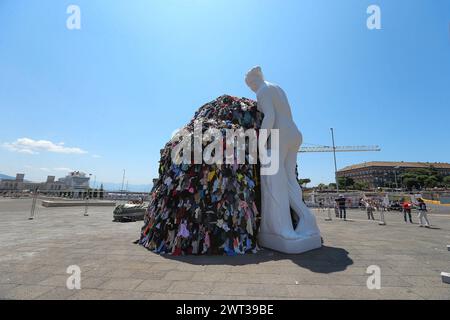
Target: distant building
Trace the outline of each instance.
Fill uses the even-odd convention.
[[[46,182],[32,182],[24,180],[25,174],[17,174],[15,179],[4,179],[0,180],[0,194],[12,194],[28,192],[38,190],[42,194],[60,196],[66,196],[76,198],[80,198],[85,196],[87,191],[90,187],[89,183],[90,179],[84,172],[75,171],[68,174],[66,177],[58,179],[58,181],[55,181],[55,176],[48,176]]]
[[[88,176],[83,172],[77,171],[73,171],[75,172],[70,172],[66,177],[62,178],[61,178],[57,181],[64,182],[69,188],[78,189],[85,189],[89,187],[89,183],[90,177]]]
[[[2,179],[0,182],[0,193],[17,193],[34,191],[38,189],[41,193],[52,194],[56,194],[60,191],[62,191],[65,189],[65,185],[59,182],[55,182],[55,176],[48,176],[46,182],[33,182],[24,180],[25,174],[16,174],[16,179]]]
[[[24,174],[20,173],[17,173],[15,179],[4,179],[0,180],[0,193],[14,193],[21,192],[24,190],[34,190],[39,187],[39,183],[29,182],[24,180]]]
[[[71,172],[65,177],[58,180],[61,183],[65,184],[66,192],[70,193],[72,197],[78,198],[83,196],[83,195],[90,186],[90,177],[86,175],[86,173],[78,171]]]
[[[450,163],[444,163],[414,162],[381,162],[376,161],[372,162],[366,162],[345,167],[337,171],[337,177],[352,178],[356,182],[367,183],[370,188],[384,187],[387,186],[396,187],[396,184],[400,185],[399,175],[403,173],[408,169],[413,169],[417,168],[428,169],[432,168],[438,171],[444,175],[450,175]]]
[[[39,184],[39,191],[46,194],[53,195],[61,195],[61,193],[66,191],[66,186],[63,182],[57,181],[55,181],[55,176],[48,176],[46,182],[42,183]]]
[[[16,173],[16,177],[15,181],[20,182],[24,182],[24,178],[25,174],[18,173],[17,175]]]

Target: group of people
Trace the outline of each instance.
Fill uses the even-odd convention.
[[[406,198],[401,204],[404,220],[408,224],[408,220],[413,225],[412,214],[412,210],[414,206],[418,211],[419,226],[429,228],[431,225],[427,213],[427,208],[426,204],[422,198],[418,198],[416,202],[408,201]],[[381,219],[384,225],[384,212],[388,210],[388,206],[382,201],[377,201],[376,199],[364,198],[360,200],[360,206],[366,210],[368,220],[375,220],[374,213],[376,211],[380,211]],[[339,197],[335,199],[335,206],[334,206],[336,218],[342,219],[346,221],[347,215],[346,211],[347,207],[347,199],[343,195],[339,195]],[[323,200],[319,200],[319,208],[324,211],[325,207]]]
[[[418,198],[416,203],[414,203],[419,213],[418,215],[419,221],[419,226],[429,228],[431,225],[428,218],[427,212],[427,208],[426,204],[423,199],[419,198]],[[408,201],[404,201],[402,205],[402,206],[404,217],[405,222],[407,222],[407,217],[409,218],[409,222],[413,224],[411,212],[412,211],[413,203],[412,203]]]
[[[423,199],[419,198],[418,197],[417,202],[414,203],[407,200],[405,200],[401,203],[404,220],[407,224],[408,220],[412,225],[413,221],[412,218],[412,214],[413,204],[417,208],[418,212],[419,224],[420,227],[425,227],[429,228],[431,224],[430,223],[427,214],[427,208],[426,204]],[[361,202],[365,207],[367,214],[368,220],[375,220],[373,213],[377,209],[377,205],[375,201],[371,199],[362,199]]]
[[[338,218],[346,220],[346,216],[347,200],[343,195],[339,195],[339,197],[335,199],[335,204],[334,206],[336,218]],[[321,199],[318,204],[320,210],[325,210],[325,205],[323,200]]]

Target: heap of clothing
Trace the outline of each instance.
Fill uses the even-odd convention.
[[[259,164],[235,164],[204,164],[185,163],[178,165],[172,162],[171,150],[181,141],[176,139],[169,142],[161,151],[159,178],[155,181],[151,194],[151,201],[144,222],[139,243],[150,250],[160,254],[183,255],[219,254],[234,255],[258,251],[257,236],[260,218],[260,195]],[[264,115],[256,110],[256,102],[246,98],[240,98],[224,95],[202,106],[185,129],[193,133],[195,121],[203,121],[202,132],[210,128],[222,130],[225,137],[225,129],[259,129]],[[248,161],[248,151],[245,157]]]

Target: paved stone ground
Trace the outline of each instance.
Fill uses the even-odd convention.
[[[324,248],[300,255],[286,255],[262,249],[258,254],[234,257],[213,256],[203,257],[180,257],[160,256],[132,243],[138,236],[142,222],[128,223],[112,223],[112,208],[90,207],[90,216],[83,217],[84,208],[44,208],[39,205],[35,220],[27,221],[31,200],[6,199],[0,198],[0,298],[5,299],[450,299],[450,285],[441,282],[440,271],[450,272],[450,254],[445,247],[450,241],[450,209],[442,209],[429,215],[435,229],[419,228],[417,224],[405,224],[398,213],[387,213],[387,226],[380,226],[375,222],[365,220],[365,212],[354,210],[349,213],[350,221],[324,221],[325,213],[316,211],[324,239]],[[66,270],[69,265],[78,265],[81,269],[81,290],[67,290],[66,285],[67,275]],[[381,269],[381,290],[369,290],[366,285],[367,277],[366,270],[369,265],[378,265]]]

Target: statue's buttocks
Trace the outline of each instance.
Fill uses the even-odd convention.
[[[260,106],[263,100],[267,104],[272,103],[274,112],[273,117],[274,117],[272,129],[278,129],[279,131],[281,141],[291,144],[293,147],[302,145],[302,137],[301,133],[293,120],[291,110],[285,93],[280,87],[274,84],[264,81],[257,93],[258,106]],[[268,112],[270,117],[270,112],[267,111],[267,106],[266,109],[266,113]]]

